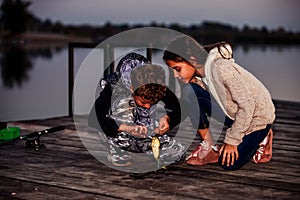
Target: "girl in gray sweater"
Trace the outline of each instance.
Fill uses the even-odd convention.
[[[164,53],[163,58],[168,66],[173,69],[175,77],[187,85],[193,86],[191,87],[184,87],[182,91],[182,100],[191,106],[194,100],[189,99],[189,94],[194,93],[196,94],[198,105],[200,112],[200,121],[198,117],[198,132],[203,141],[187,159],[187,163],[193,165],[201,165],[218,162],[221,167],[230,170],[237,170],[251,160],[257,163],[262,162],[268,162],[272,156],[272,143],[273,133],[271,129],[271,125],[275,119],[275,109],[270,95],[268,91],[261,82],[250,73],[237,64],[232,57],[232,50],[229,44],[224,42],[202,47],[193,39],[187,36],[182,36],[170,43]],[[225,114],[223,120],[227,126],[225,136],[224,143],[219,150],[214,144],[209,127],[208,115],[213,117],[212,110],[216,108],[212,102],[216,102],[217,108]],[[194,114],[190,114],[191,121],[196,121],[197,119],[193,118]],[[194,91],[189,91],[185,88],[192,88]]]

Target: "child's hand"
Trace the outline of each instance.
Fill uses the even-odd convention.
[[[123,131],[135,136],[145,138],[147,135],[148,130],[146,126],[135,125],[131,125],[121,124],[119,127],[118,131]]]
[[[137,125],[132,127],[134,127],[134,130],[130,131],[130,134],[140,137],[145,138],[147,136],[148,130],[146,126]]]
[[[169,126],[169,118],[166,114],[165,116],[161,117],[159,122],[158,133],[159,135],[163,135],[164,134],[168,131],[170,127]]]
[[[219,152],[220,156],[221,155],[223,154],[222,161],[222,165],[227,164],[227,166],[232,165],[233,165],[235,160],[237,160],[239,156],[237,148],[238,147],[234,145],[224,144],[223,144]]]

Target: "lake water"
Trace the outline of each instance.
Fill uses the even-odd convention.
[[[68,115],[68,47],[59,49],[39,50],[30,53],[20,50],[16,50],[11,52],[1,53],[0,92],[1,96],[0,113],[0,121],[10,121],[30,119],[38,119],[51,117],[64,116]],[[234,57],[236,61],[262,81],[269,90],[273,98],[283,100],[300,102],[299,81],[300,67],[298,63],[300,48],[299,46],[269,46],[263,47],[259,46],[255,46],[247,49],[241,47],[234,49]],[[79,49],[75,49],[74,57],[75,73],[77,73],[75,85],[76,88],[74,96],[85,96],[85,98],[75,102],[75,114],[86,114],[89,110],[92,104],[96,89],[95,86],[104,69],[103,64],[103,53],[101,50],[92,53],[90,49]],[[163,63],[160,54],[153,54],[153,63]],[[115,51],[115,56],[121,55],[125,51],[120,49]]]

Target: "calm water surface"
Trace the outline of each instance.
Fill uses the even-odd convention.
[[[20,51],[1,53],[0,90],[1,97],[0,112],[0,121],[11,121],[29,119],[37,119],[68,115],[68,49],[64,48],[36,53],[31,53]],[[241,47],[234,50],[234,57],[237,62],[261,80],[269,90],[273,98],[283,100],[300,102],[299,81],[300,67],[298,63],[300,49],[299,45],[294,47],[252,47],[246,50]],[[87,97],[75,102],[75,114],[87,114],[91,106],[96,89],[95,88],[98,78],[103,74],[103,51],[99,50],[94,52],[89,49],[81,49],[77,48],[75,52],[74,62],[75,66],[76,80],[81,80],[74,84],[78,91],[73,94],[76,96],[83,96]],[[153,63],[164,63],[161,59],[161,54],[153,54]],[[115,51],[116,58],[125,51],[120,49]],[[13,65],[17,68],[8,67]],[[83,85],[82,80],[86,80]]]

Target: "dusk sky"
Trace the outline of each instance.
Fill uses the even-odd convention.
[[[299,8],[300,2],[297,0],[251,0],[247,1],[243,0],[154,0],[145,1],[147,0],[26,0],[33,2],[29,8],[36,16],[42,19],[50,19],[54,22],[59,21],[65,24],[82,24],[101,25],[107,22],[118,24],[124,23],[135,24],[148,24],[152,22],[163,23],[168,24],[173,23],[177,23],[185,25],[195,24],[199,24],[205,21],[214,21],[232,25],[241,28],[245,25],[252,27],[260,27],[265,26],[269,29],[276,29],[283,26],[286,30],[296,31],[300,31],[299,14]]]

